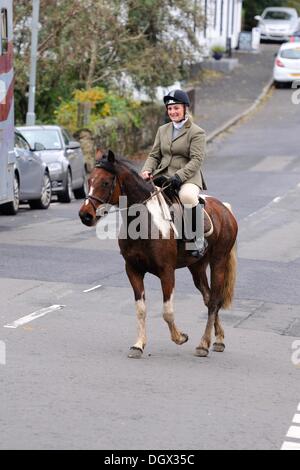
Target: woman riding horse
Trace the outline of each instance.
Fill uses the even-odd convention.
[[[126,272],[134,292],[138,325],[138,336],[127,357],[141,358],[146,344],[146,311],[144,277],[147,272],[152,273],[160,279],[163,293],[163,318],[167,322],[171,335],[171,339],[180,346],[188,340],[188,336],[179,330],[175,324],[173,298],[175,283],[175,270],[187,266],[193,277],[194,284],[201,292],[208,311],[208,319],[205,331],[195,352],[196,356],[207,356],[211,343],[212,329],[215,328],[216,341],[213,346],[214,350],[220,352],[224,351],[224,332],[219,319],[219,310],[229,308],[233,298],[236,273],[236,255],[235,244],[237,233],[237,223],[232,213],[224,204],[212,197],[207,197],[205,208],[213,223],[214,230],[208,241],[208,247],[202,259],[195,257],[185,249],[185,243],[171,234],[173,229],[170,223],[171,237],[131,237],[129,231],[126,236],[119,237],[119,246],[125,262]],[[94,226],[100,217],[99,212],[108,205],[119,206],[121,197],[126,196],[128,205],[120,213],[128,215],[132,208],[140,204],[147,210],[141,211],[147,219],[151,219],[161,230],[162,224],[168,223],[163,219],[161,207],[153,194],[153,184],[144,180],[125,160],[117,159],[110,150],[108,155],[104,155],[96,164],[89,178],[89,193],[79,212],[80,219],[86,226]],[[210,265],[210,286],[205,272]]]
[[[179,191],[179,198],[185,209],[185,236],[192,232],[196,234],[194,241],[195,247],[191,254],[199,258],[204,254],[207,247],[207,242],[204,237],[204,229],[202,208],[199,202],[200,190],[207,189],[200,169],[205,155],[206,136],[204,130],[192,122],[188,109],[190,105],[190,101],[186,92],[178,89],[168,93],[164,98],[166,109],[171,122],[162,126],[158,130],[153,147],[142,169],[141,176],[147,180],[154,177],[156,186],[166,179],[168,184],[175,191]],[[188,214],[189,209],[192,213],[190,218]],[[192,221],[192,227],[187,226]]]

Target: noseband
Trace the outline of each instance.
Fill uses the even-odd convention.
[[[111,199],[116,186],[117,181],[118,182],[122,193],[122,187],[116,173],[114,166],[111,162],[108,161],[103,159],[103,160],[98,161],[95,166],[95,168],[102,168],[114,175],[114,177],[107,200],[106,201],[98,197],[89,195],[84,199],[87,200],[91,203],[96,213],[99,206],[100,205],[96,206],[97,202],[103,205],[106,204],[110,204]]]

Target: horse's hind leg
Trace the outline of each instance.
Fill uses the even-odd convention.
[[[209,349],[211,344],[211,340],[213,327],[215,327],[217,341],[214,345],[214,350],[219,352],[223,351],[225,347],[224,342],[224,332],[218,317],[218,313],[223,303],[223,292],[226,261],[226,256],[216,261],[211,262],[210,266],[211,268],[211,281],[210,298],[208,306],[208,318],[204,334],[201,339],[200,343],[196,350],[195,354],[198,356],[204,357],[208,355]]]
[[[180,331],[175,324],[174,313],[173,298],[175,282],[175,277],[174,268],[164,272],[160,277],[163,293],[163,317],[168,325],[170,332],[172,341],[179,345],[181,345],[188,341],[188,335]]]
[[[214,328],[215,326],[215,331],[216,341],[213,345],[213,350],[217,352],[223,352],[225,348],[224,339],[224,331],[220,321],[219,314],[220,313],[217,313],[215,319]]]
[[[202,259],[201,262],[196,263],[188,267],[193,277],[193,279],[195,286],[201,293],[203,297],[203,300],[206,306],[208,307],[209,302],[210,298],[210,289],[208,283],[206,272],[207,267],[208,263],[203,263]]]
[[[144,274],[140,273],[127,263],[126,265],[126,271],[131,284],[134,291],[136,310],[137,319],[138,323],[138,337],[136,343],[131,347],[127,357],[137,359],[141,358],[146,344],[146,309],[144,287]]]

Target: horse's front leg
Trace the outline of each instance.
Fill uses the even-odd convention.
[[[164,272],[160,277],[162,287],[163,295],[163,318],[167,323],[171,334],[171,338],[175,343],[179,345],[183,344],[188,341],[188,335],[180,331],[175,324],[173,300],[175,283],[175,273],[173,268]]]
[[[137,359],[141,358],[146,344],[146,309],[144,287],[144,273],[140,273],[130,265],[126,262],[126,271],[131,284],[134,291],[136,311],[137,318],[138,324],[138,337],[135,343],[130,349],[127,357]]]

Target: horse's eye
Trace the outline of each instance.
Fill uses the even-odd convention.
[[[102,182],[101,187],[106,188],[108,187],[109,183],[107,182]]]

